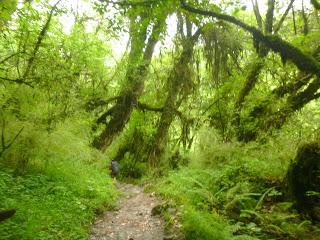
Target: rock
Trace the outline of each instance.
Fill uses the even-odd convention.
[[[287,194],[289,198],[295,202],[298,210],[302,213],[307,215],[315,220],[320,220],[320,216],[318,215],[317,210],[320,206],[320,194],[316,194],[320,192],[320,180],[319,176],[320,168],[320,144],[315,142],[309,143],[303,145],[298,149],[297,154],[293,162],[289,168],[288,171],[285,183],[287,190],[288,188]]]

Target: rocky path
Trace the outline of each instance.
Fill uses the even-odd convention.
[[[106,212],[103,216],[96,220],[96,221],[92,228],[90,239],[93,240],[163,240],[164,236],[164,223],[162,219],[151,215],[152,209],[159,204],[156,198],[150,194],[144,192],[142,187],[130,184],[119,184],[119,189],[123,194],[118,203],[118,209],[110,212]]]

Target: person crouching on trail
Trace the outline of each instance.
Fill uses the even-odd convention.
[[[111,177],[116,178],[118,176],[119,172],[119,164],[116,160],[112,160],[110,164],[110,167],[109,168]]]

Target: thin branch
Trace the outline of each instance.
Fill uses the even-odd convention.
[[[24,79],[28,76],[31,69],[42,42],[48,30],[53,14],[55,11],[57,7],[57,5],[62,1],[60,0],[56,2],[56,3],[52,8],[49,13],[48,18],[39,35],[33,51],[28,61],[27,66],[22,78]]]
[[[190,119],[186,117],[183,113],[176,109],[173,109],[175,114],[176,115],[180,118],[181,122],[186,123],[193,123],[194,121],[194,119],[192,118]]]
[[[11,58],[22,53],[25,53],[23,52],[17,52],[12,54],[0,61],[0,64],[2,64],[7,61]]]
[[[220,97],[217,99],[206,108],[201,114],[202,116],[206,114],[211,108],[212,107],[216,104],[222,99],[225,97]]]
[[[262,25],[263,25],[262,23],[262,19],[259,8],[257,0],[255,0],[255,2],[252,0],[251,0],[254,12],[258,26],[261,31],[263,30]]]
[[[286,10],[282,16],[278,23],[274,28],[274,34],[278,33],[278,32],[280,29],[284,21],[293,5],[293,4],[295,1],[296,0],[291,0]]]
[[[12,140],[6,147],[6,149],[10,148],[11,146],[14,142],[19,136],[23,130],[25,128],[23,127],[22,127]]]
[[[117,5],[124,7],[123,6],[137,7],[142,6],[146,6],[150,7],[153,3],[157,3],[159,1],[155,0],[149,0],[137,2],[123,1],[117,1],[99,0],[102,2],[106,2]]]
[[[293,26],[295,35],[297,35],[297,29],[295,17],[295,11],[293,6],[292,8],[292,12]]]
[[[0,77],[1,80],[9,81],[10,82],[14,82],[18,84],[23,84],[28,86],[32,88],[34,88],[34,86],[30,83],[32,82],[28,82],[21,80],[23,79],[13,79],[2,77]]]
[[[3,117],[2,126],[1,141],[2,150],[3,149],[5,149],[6,148],[5,143],[4,130],[5,132],[5,120]],[[2,151],[1,150],[0,157],[2,155]]]
[[[285,94],[297,92],[301,87],[305,86],[309,82],[313,75],[311,74],[303,74],[299,79],[293,82],[279,87],[274,89],[272,92],[274,94],[278,96],[283,97]]]
[[[7,144],[5,142],[5,120],[3,117],[2,125],[1,140],[1,144],[2,148],[0,152],[0,158],[4,152],[12,146],[12,145],[19,136],[23,130],[25,128],[23,127],[22,127],[12,140]]]

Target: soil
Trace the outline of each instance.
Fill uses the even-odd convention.
[[[113,211],[107,212],[104,215],[97,219],[92,228],[90,239],[93,240],[164,240],[164,220],[157,216],[152,216],[151,212],[153,208],[159,204],[159,202],[153,194],[145,193],[143,187],[130,184],[118,184],[118,188],[123,194],[118,203],[118,208]]]

